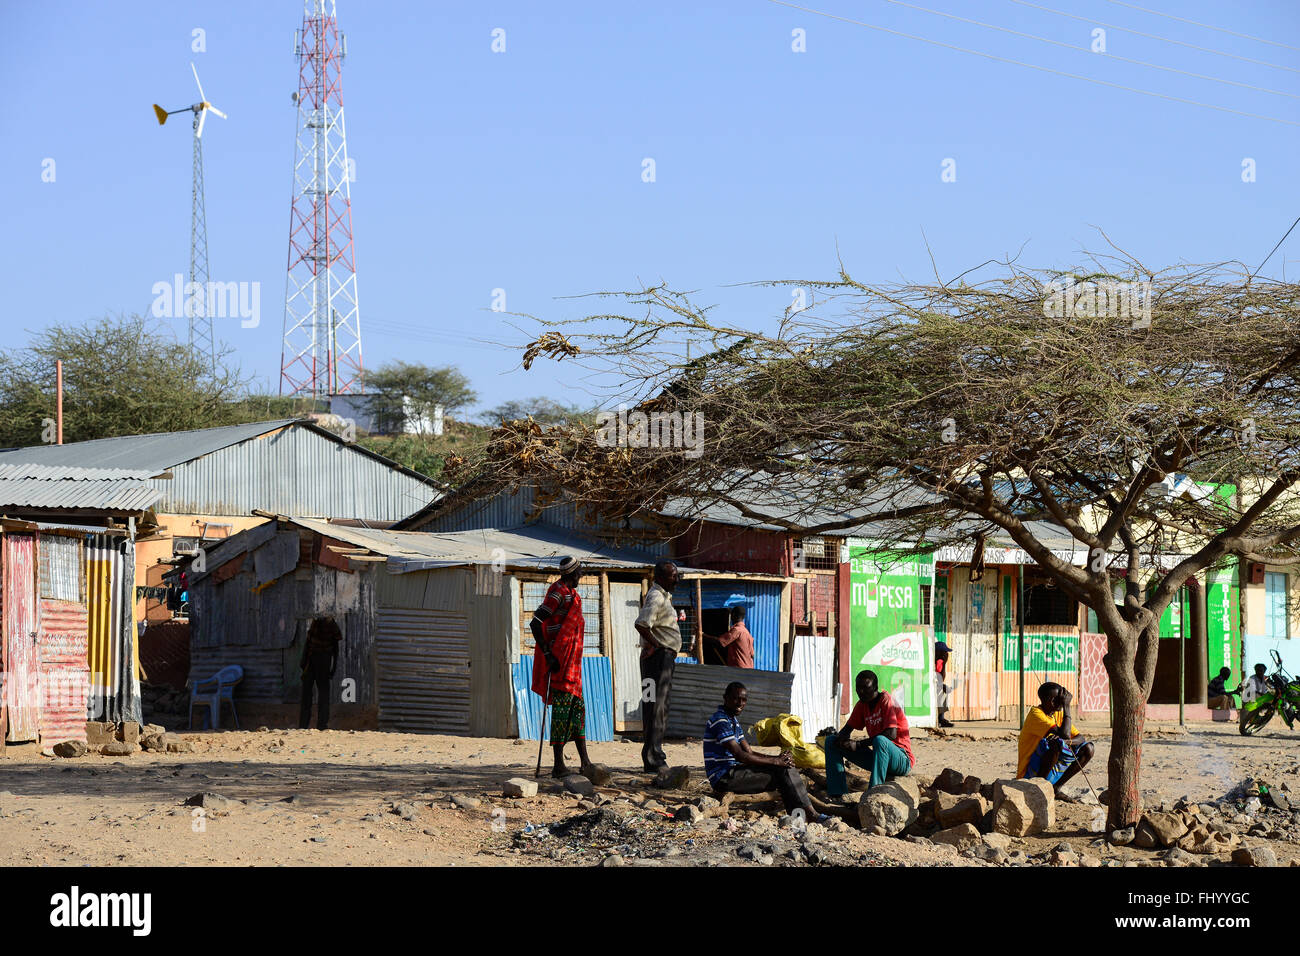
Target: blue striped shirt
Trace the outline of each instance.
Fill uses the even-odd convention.
[[[709,718],[703,740],[704,761],[706,774],[711,784],[715,784],[739,762],[726,745],[729,740],[744,740],[744,734],[738,719],[728,714],[722,706],[717,711]]]

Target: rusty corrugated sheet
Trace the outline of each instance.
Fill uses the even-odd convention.
[[[36,543],[34,535],[10,532],[3,536],[3,599],[5,701],[8,727],[6,739],[12,743],[36,740],[39,732],[40,686],[36,589]]]
[[[56,600],[41,600],[39,641],[41,661],[42,695],[40,730],[43,744],[53,744],[68,740],[86,741],[85,729],[89,691],[89,673],[87,667],[87,639],[88,617],[86,607],[78,603]]]
[[[468,734],[470,705],[469,629],[466,615],[440,611],[388,608],[380,607],[377,614],[375,637],[378,719],[380,729],[410,732]]]
[[[785,535],[769,531],[751,530],[723,524],[705,523],[692,526],[677,542],[676,556],[696,567],[747,573],[784,574]]]

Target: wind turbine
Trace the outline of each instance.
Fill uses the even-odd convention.
[[[189,277],[191,294],[186,296],[186,310],[189,321],[189,342],[191,347],[208,355],[215,371],[216,353],[211,317],[208,313],[208,280],[209,276],[204,187],[204,169],[201,140],[207,113],[211,112],[226,120],[227,115],[207,101],[195,67],[191,62],[191,67],[200,96],[199,102],[185,108],[169,111],[154,103],[153,109],[160,125],[164,125],[168,116],[189,111],[193,113],[193,130],[194,134],[191,243]]]

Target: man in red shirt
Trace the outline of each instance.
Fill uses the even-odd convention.
[[[859,700],[844,726],[838,733],[825,738],[827,793],[832,798],[842,797],[848,789],[844,766],[845,759],[869,771],[871,775],[870,786],[878,785],[893,777],[909,775],[914,763],[907,720],[902,708],[890,695],[879,691],[877,674],[865,669],[856,676],[856,689]],[[857,740],[850,740],[852,730],[865,730],[868,736]]]
[[[754,663],[753,638],[745,625],[746,608],[738,605],[731,608],[729,630],[717,640],[723,649],[727,666],[753,669]]]
[[[580,561],[567,555],[559,564],[560,579],[550,586],[541,605],[537,608],[530,624],[535,643],[531,687],[551,709],[550,737],[554,753],[553,777],[563,777],[571,772],[565,764],[563,754],[565,744],[571,740],[576,744],[582,773],[589,775],[594,770],[586,749],[585,730],[585,708],[582,689],[582,665],[585,625],[578,585],[581,573]]]

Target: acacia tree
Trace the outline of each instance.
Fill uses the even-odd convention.
[[[771,336],[716,322],[688,296],[657,287],[621,294],[632,310],[588,316],[577,329],[550,328],[526,348],[525,368],[542,355],[612,374],[619,396],[644,411],[701,413],[706,423],[704,454],[689,457],[674,447],[612,447],[585,421],[544,429],[534,422],[506,422],[493,434],[482,459],[449,462],[455,472],[502,485],[530,484],[612,522],[644,516],[675,499],[677,509],[728,503],[749,519],[812,534],[862,526],[864,513],[898,546],[937,547],[1002,529],[1071,597],[1094,610],[1108,640],[1106,663],[1115,710],[1109,770],[1109,825],[1128,826],[1141,818],[1139,775],[1145,709],[1156,670],[1159,617],[1190,576],[1240,559],[1297,564],[1300,518],[1295,486],[1300,474],[1300,286],[1255,278],[1227,266],[1150,271],[1125,256],[1092,257],[1087,272],[1031,271],[1003,262],[992,279],[878,286],[857,282],[842,269],[834,281],[789,283],[822,290],[821,307],[782,318]],[[1052,551],[1035,521],[1066,529],[1087,559],[1075,562]],[[1123,604],[1114,603],[1115,581],[1125,581]]]

